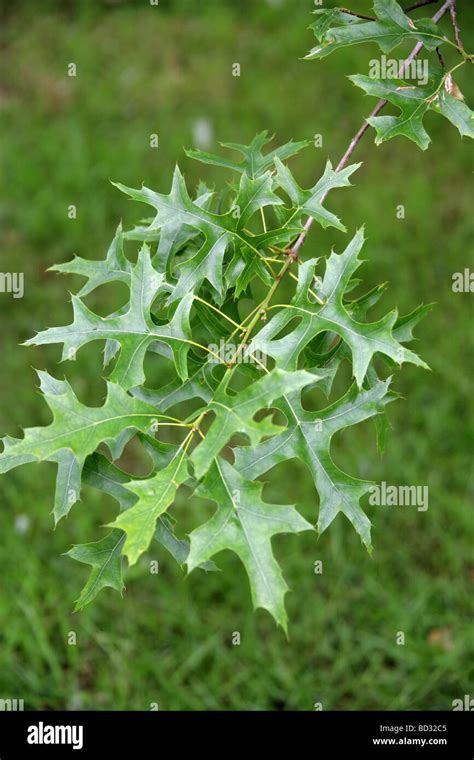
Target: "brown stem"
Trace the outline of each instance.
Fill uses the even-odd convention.
[[[290,252],[287,259],[276,276],[269,290],[243,334],[242,339],[228,365],[229,369],[233,367],[237,361],[242,351],[245,347],[250,334],[260,318],[267,308],[271,299],[284,275],[295,258]]]
[[[339,162],[336,168],[336,172],[345,167],[362,137],[370,126],[366,119],[359,129],[353,137],[346,151]],[[314,221],[313,217],[308,217],[303,230],[289,251],[290,256],[296,257],[307,236],[308,232]],[[423,42],[418,42],[402,65],[398,72],[398,78],[403,77],[407,69],[413,60],[417,57],[423,46]],[[436,24],[454,4],[456,0],[446,0],[443,4],[433,16],[431,20]],[[376,116],[383,109],[387,102],[385,99],[380,99],[367,119]],[[322,196],[320,200],[321,204],[327,195],[327,193]]]
[[[269,291],[245,331],[240,343],[228,365],[228,371],[233,368],[246,344],[250,335],[262,313],[264,313],[280,282],[293,262],[298,259],[298,254],[314,221],[313,217],[308,217],[303,230],[295,242],[286,253],[288,257],[276,277]],[[366,119],[353,137],[336,168],[336,173],[345,167],[362,137],[369,127],[369,123]],[[398,72],[398,78],[403,77],[411,62],[416,58],[423,47],[423,42],[418,42],[400,68]],[[437,23],[456,0],[446,0],[442,6],[432,17],[432,22]],[[376,116],[388,102],[384,99],[380,99],[367,119]],[[328,194],[326,192],[322,197],[320,202],[322,203]]]
[[[340,11],[360,19],[371,21],[376,21],[377,19],[373,16],[366,15],[355,12],[349,9],[344,7],[340,7],[339,10]]]
[[[340,7],[339,10],[347,14],[363,20],[372,21],[378,21],[374,16],[367,15],[353,11],[345,7]],[[439,0],[417,0],[419,1],[404,9],[404,12],[407,13],[420,7],[439,2]]]
[[[457,15],[456,0],[453,0],[452,4],[450,8],[450,14],[453,28],[455,36],[456,42],[462,54],[465,54],[465,49],[460,36],[460,30],[457,19]]]
[[[431,4],[435,2],[439,2],[439,0],[417,0],[419,1],[415,3],[408,7],[404,9],[404,12],[407,13],[418,8]]]

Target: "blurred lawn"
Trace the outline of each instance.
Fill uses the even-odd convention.
[[[472,496],[472,375],[473,365],[472,294],[452,294],[451,274],[472,264],[472,147],[446,121],[429,114],[426,120],[434,142],[426,154],[401,139],[376,148],[369,131],[355,157],[366,162],[355,178],[356,189],[334,194],[329,203],[352,231],[365,221],[368,235],[365,274],[368,287],[388,279],[392,285],[384,307],[398,306],[403,314],[421,302],[437,301],[437,307],[418,330],[418,348],[434,372],[405,368],[396,385],[406,398],[389,409],[394,429],[382,460],[376,452],[370,423],[336,439],[336,460],[347,472],[392,483],[430,485],[430,510],[369,507],[374,524],[374,557],[369,559],[347,521],[340,517],[317,543],[312,535],[279,537],[274,543],[293,593],[288,596],[291,640],[288,644],[265,612],[252,613],[246,578],[237,558],[228,553],[218,558],[222,573],[183,579],[177,567],[157,548],[126,576],[127,592],[123,600],[112,592],[101,594],[94,606],[75,616],[70,612],[88,569],[61,556],[74,543],[96,539],[115,508],[90,490],[53,534],[51,516],[54,466],[24,467],[1,478],[0,697],[24,698],[28,708],[148,709],[152,701],[164,709],[311,709],[316,701],[328,709],[450,709],[452,700],[473,691],[472,597],[474,578]],[[316,181],[328,156],[335,162],[373,103],[343,78],[344,73],[366,72],[368,54],[356,48],[319,63],[299,60],[312,43],[309,0],[219,2],[161,2],[158,8],[142,3],[44,3],[41,15],[29,1],[11,6],[2,32],[0,104],[3,120],[2,271],[25,271],[25,299],[0,298],[2,352],[0,430],[18,436],[22,427],[49,422],[48,413],[37,394],[31,365],[70,375],[82,400],[99,404],[102,393],[98,350],[83,350],[74,365],[56,367],[59,348],[25,350],[16,345],[38,329],[71,321],[67,292],[80,283],[45,272],[46,267],[77,255],[101,258],[121,216],[128,227],[141,214],[108,183],[109,178],[168,191],[172,167],[177,158],[192,186],[201,175],[208,183],[229,179],[221,170],[200,166],[185,158],[181,147],[193,145],[193,126],[198,119],[209,119],[216,140],[245,142],[263,128],[276,133],[279,141],[323,135],[323,149],[310,148],[292,163],[303,187]],[[274,473],[267,498],[300,504],[305,516],[315,522],[317,496],[303,467],[291,463]],[[306,254],[326,255],[333,241],[340,250],[345,236],[318,232],[308,241]],[[474,7],[460,13],[467,48],[474,44]],[[179,506],[185,531],[195,523],[183,497]],[[148,574],[149,559],[159,559],[160,575]],[[94,296],[90,302],[106,314],[109,303]],[[77,63],[77,78],[65,76],[68,62]],[[469,94],[466,66],[457,83]],[[149,149],[150,133],[159,134],[159,149]],[[241,647],[231,646],[232,631],[241,631]],[[77,220],[67,219],[68,204],[77,205]],[[77,647],[67,645],[68,631],[77,632]],[[232,63],[241,63],[241,78],[231,77]],[[405,631],[406,646],[395,645],[397,631]],[[324,575],[314,575],[313,564],[323,559]],[[396,219],[396,206],[406,206],[406,220]]]

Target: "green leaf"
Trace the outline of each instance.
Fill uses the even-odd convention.
[[[315,262],[310,260],[301,265],[298,289],[290,305],[280,310],[255,336],[246,351],[249,356],[258,351],[273,357],[279,366],[289,371],[296,370],[300,353],[315,336],[324,331],[330,331],[340,336],[352,350],[353,373],[360,388],[373,356],[378,353],[388,356],[399,365],[407,361],[426,368],[426,364],[415,354],[401,345],[393,335],[393,327],[398,319],[395,310],[376,322],[359,322],[350,314],[344,301],[344,294],[354,273],[362,263],[358,257],[364,242],[364,234],[362,228],[356,234],[343,253],[339,255],[333,252],[327,261],[325,274],[320,292],[324,301],[324,305],[315,302],[309,291],[314,275]],[[280,338],[275,337],[295,318],[299,318],[299,324],[288,334]]]
[[[101,285],[115,281],[122,281],[129,285],[132,265],[126,258],[123,249],[123,234],[121,223],[117,229],[115,236],[110,246],[105,260],[97,261],[92,261],[75,256],[72,261],[50,267],[50,271],[71,274],[77,274],[86,277],[88,281],[79,291],[78,296],[84,297]]]
[[[61,393],[44,392],[44,397],[53,415],[53,420],[49,426],[25,429],[23,439],[15,439],[8,437],[4,439],[4,450],[0,455],[0,472],[6,472],[20,465],[35,461],[49,460],[63,450],[71,450],[81,469],[87,456],[95,451],[99,444],[104,442],[111,448],[125,429],[146,431],[157,417],[157,410],[145,403],[128,395],[121,387],[111,382],[107,382],[107,399],[102,407],[88,407],[80,403],[68,382],[63,382],[63,389]],[[40,377],[47,375],[47,373],[38,373]]]
[[[91,565],[92,569],[89,578],[78,599],[75,606],[75,611],[82,609],[93,600],[102,589],[106,587],[114,588],[122,595],[124,587],[121,568],[122,560],[122,550],[125,538],[123,531],[113,531],[98,541],[85,544],[75,545],[66,555],[82,563]]]
[[[261,260],[253,256],[253,252],[247,249],[242,249],[240,257],[235,257],[230,264],[226,272],[226,281],[229,288],[235,285],[234,298],[238,299],[243,293],[247,291],[252,281],[258,278],[268,287],[272,286],[273,278],[263,264]],[[233,269],[232,267],[237,259],[239,265]]]
[[[394,326],[393,335],[401,342],[409,342],[414,340],[413,330],[420,321],[431,311],[435,304],[431,303],[426,305],[420,305],[408,314],[398,318]]]
[[[182,568],[184,566],[189,555],[190,547],[189,541],[177,538],[174,532],[172,523],[167,515],[163,515],[159,518],[154,537],[154,539],[162,545]],[[219,570],[215,563],[209,560],[199,565],[199,568],[207,572],[214,572]]]
[[[461,135],[474,137],[474,115],[466,105],[446,91],[447,75],[440,69],[433,69],[427,85],[415,85],[399,79],[379,80],[360,75],[354,75],[349,77],[354,84],[362,89],[369,95],[385,99],[400,109],[400,116],[386,115],[367,118],[368,123],[376,129],[376,145],[399,135],[404,136],[417,144],[422,150],[426,150],[431,141],[422,121],[429,110],[433,110],[441,114],[457,127]]]
[[[342,26],[354,24],[360,24],[360,19],[354,15],[337,8],[330,9],[319,9],[312,11],[317,17],[315,21],[311,24],[309,28],[312,29],[317,39],[321,42],[324,38],[327,32],[332,29],[333,25],[338,26]]]
[[[320,59],[339,49],[361,43],[370,42],[376,43],[385,54],[403,42],[408,41],[421,41],[429,51],[444,43],[443,37],[438,28],[430,19],[420,19],[414,20],[406,15],[396,0],[375,0],[373,7],[376,21],[365,21],[344,12],[344,9],[320,9],[313,11],[317,16],[317,21],[311,26],[320,44],[313,48],[307,55],[306,59]]]
[[[171,297],[171,301],[176,299],[200,286],[206,279],[222,299],[224,294],[222,271],[224,254],[231,242],[238,250],[243,246],[251,249],[257,257],[262,249],[267,246],[288,241],[298,233],[298,229],[281,229],[253,235],[244,228],[255,212],[265,206],[281,205],[282,201],[272,192],[269,172],[256,179],[249,178],[246,174],[242,174],[238,194],[232,208],[224,214],[215,214],[200,207],[190,199],[181,171],[176,166],[170,195],[163,195],[144,187],[140,190],[132,189],[118,183],[113,184],[134,199],[150,205],[158,212],[146,231],[160,230],[169,225],[184,224],[201,232],[204,238],[204,243],[189,264],[183,266],[184,285],[178,285]]]
[[[141,241],[151,243],[159,241],[156,252],[152,260],[153,265],[158,272],[166,273],[169,279],[172,280],[173,258],[181,251],[197,241],[199,231],[186,225],[182,222],[176,222],[165,225],[160,229],[148,230],[153,219],[148,219],[130,230],[124,233],[124,238],[128,240]],[[199,188],[197,196],[194,201],[197,206],[208,209],[210,205],[214,195],[205,188]]]
[[[324,332],[319,334],[309,342],[304,350],[305,359],[316,373],[322,376],[318,386],[325,394],[328,399],[336,374],[342,361],[346,360],[351,363],[351,350],[334,332]],[[373,287],[370,291],[356,299],[344,301],[345,307],[350,315],[358,319],[365,318],[368,310],[379,301],[386,288],[386,283]],[[357,281],[351,280],[346,291],[346,295],[351,289],[351,284]]]
[[[333,435],[337,432],[380,413],[385,405],[396,398],[395,394],[388,392],[389,381],[381,382],[368,390],[359,391],[354,383],[342,398],[325,408],[316,412],[309,412],[304,409],[298,394],[289,392],[277,406],[285,414],[288,424],[286,430],[256,447],[241,447],[236,450],[235,466],[242,477],[253,480],[281,462],[295,458],[305,463],[312,475],[320,500],[319,514],[317,528],[321,534],[341,511],[350,520],[365,546],[371,552],[370,521],[360,506],[360,499],[370,490],[371,482],[355,479],[338,468],[331,458],[330,448]]]
[[[196,478],[201,478],[207,471],[213,460],[236,432],[246,434],[254,447],[262,438],[281,431],[281,427],[274,424],[268,416],[259,421],[255,421],[254,417],[257,412],[268,407],[285,392],[295,391],[314,381],[314,376],[304,370],[291,373],[275,368],[272,372],[233,395],[228,394],[229,374],[225,377],[218,387],[212,399],[205,409],[206,412],[214,411],[215,417],[202,442],[195,448],[190,457],[195,469]]]
[[[448,75],[444,81],[444,86],[431,104],[431,108],[442,115],[452,123],[458,130],[461,136],[466,136],[474,139],[474,112],[461,100],[447,91],[452,88],[449,84]]]
[[[251,143],[247,145],[236,143],[219,143],[223,147],[240,153],[243,157],[239,162],[198,150],[187,150],[186,155],[203,163],[219,166],[243,173],[254,179],[259,177],[274,166],[276,157],[283,161],[295,155],[305,147],[311,145],[310,141],[295,142],[291,140],[287,143],[278,147],[264,155],[261,150],[274,139],[268,136],[268,131],[263,131],[254,137]]]
[[[53,510],[54,520],[56,525],[61,519],[67,515],[72,507],[80,499],[81,485],[81,467],[73,452],[68,449],[62,449],[49,457],[48,461],[52,461],[57,462],[58,466],[56,485],[55,498]]]
[[[83,482],[87,485],[106,494],[114,499],[119,503],[121,510],[129,509],[136,501],[135,496],[125,487],[132,478],[111,462],[102,454],[96,452],[87,457],[83,470]]]
[[[91,565],[91,569],[88,580],[75,604],[75,611],[82,609],[88,604],[93,601],[99,592],[106,587],[114,588],[122,594],[124,587],[122,576],[122,553],[125,536],[123,531],[110,531],[105,537],[96,542],[75,545],[66,555],[80,562]],[[127,482],[128,476],[106,459],[103,455],[96,453],[87,457],[83,470],[82,476],[85,483],[111,496],[118,501],[122,509],[130,507],[134,499],[133,495],[122,486]]]
[[[121,530],[114,529],[98,542],[76,545],[66,554],[72,558],[92,565],[90,576],[76,603],[76,610],[81,609],[92,601],[104,587],[110,586],[122,593],[124,586],[122,578],[122,567],[121,558],[127,534]],[[111,463],[103,455],[95,453],[87,458],[83,471],[83,479],[86,484],[111,496],[118,501],[122,510],[129,510],[136,501],[136,495],[128,488],[131,478]],[[154,539],[164,547],[180,566],[184,565],[189,552],[189,541],[177,538],[174,533],[172,524],[168,516],[163,515],[158,518]],[[162,466],[176,455],[176,447],[169,447],[152,439],[146,439],[143,443],[152,451],[155,464]],[[206,562],[200,568],[206,571],[214,571],[218,569],[213,562]]]
[[[289,169],[277,157],[275,164],[277,171],[276,182],[288,195],[292,203],[292,216],[297,216],[302,213],[312,216],[323,228],[333,226],[343,231],[346,229],[337,217],[322,206],[322,202],[331,189],[351,186],[349,178],[361,165],[360,163],[351,165],[338,172],[333,170],[331,163],[328,159],[323,175],[313,188],[304,191],[299,187]]]
[[[54,462],[58,465],[53,513],[55,525],[68,514],[73,505],[80,499],[81,485],[81,467],[71,449],[63,448],[51,455],[48,460]],[[40,382],[40,389],[43,394],[56,395],[62,395],[68,391],[68,384],[64,381],[57,380],[44,372],[38,371],[38,375]]]
[[[27,341],[25,345],[38,345],[54,343],[63,343],[62,360],[74,359],[79,348],[92,341],[98,340],[115,341],[120,347],[120,356],[109,379],[127,389],[142,384],[145,379],[143,364],[146,352],[152,343],[159,341],[170,346],[179,376],[185,380],[187,376],[187,355],[190,347],[191,333],[189,322],[189,315],[193,298],[192,294],[188,294],[180,302],[170,322],[165,325],[155,325],[151,315],[151,307],[159,291],[165,286],[163,276],[153,268],[148,247],[144,245],[139,254],[138,260],[132,271],[130,287],[130,304],[126,313],[105,318],[98,316],[88,309],[79,297],[72,296],[74,319],[71,325],[63,327],[49,328]]]
[[[214,501],[219,506],[213,517],[190,534],[191,547],[187,562],[189,572],[224,549],[228,549],[236,553],[244,565],[249,578],[254,607],[267,609],[282,628],[287,632],[287,616],[284,604],[284,598],[288,588],[272,550],[271,540],[274,535],[281,533],[298,533],[313,528],[292,506],[265,504],[261,497],[262,484],[244,480],[238,471],[223,459],[214,459],[204,481],[195,494]]]
[[[178,404],[197,398],[201,399],[206,403],[210,402],[218,383],[212,375],[216,365],[206,360],[204,364],[190,361],[190,367],[194,368],[187,380],[183,382],[177,377],[169,383],[156,390],[149,389],[142,386],[132,389],[133,395],[149,404],[154,406],[165,412]]]
[[[168,466],[151,477],[139,480],[131,480],[126,484],[126,488],[138,497],[138,501],[129,509],[119,515],[109,526],[125,531],[127,537],[123,549],[131,565],[135,564],[140,555],[147,550],[155,532],[157,519],[164,513],[173,502],[178,488],[188,477],[187,461],[184,453],[178,451]]]
[[[53,415],[49,425],[27,429],[19,440],[6,436],[0,458],[0,473],[33,461],[55,462],[57,473],[53,512],[56,524],[69,513],[85,484],[116,500],[120,508],[109,532],[97,541],[74,545],[68,555],[91,568],[75,609],[82,609],[106,586],[123,593],[122,554],[132,566],[155,539],[183,567],[217,570],[211,558],[224,548],[237,552],[249,576],[254,605],[269,610],[281,627],[288,629],[284,601],[287,587],[272,551],[272,535],[311,529],[293,506],[264,504],[261,495],[262,484],[253,480],[285,460],[297,459],[308,466],[319,495],[318,531],[322,533],[341,511],[351,521],[367,548],[371,549],[370,522],[360,502],[372,483],[346,475],[331,459],[331,440],[334,433],[372,417],[376,425],[378,446],[382,450],[388,425],[384,408],[395,396],[378,376],[378,353],[391,372],[404,361],[427,366],[403,344],[413,340],[413,329],[431,306],[423,306],[400,318],[395,311],[372,323],[366,313],[383,296],[385,284],[353,297],[364,236],[360,230],[341,255],[330,253],[322,277],[317,276],[318,260],[290,262],[299,269],[296,288],[286,274],[289,251],[309,215],[322,226],[345,230],[339,219],[322,205],[329,191],[347,185],[358,164],[335,171],[329,161],[320,180],[310,189],[303,189],[283,161],[305,145],[291,142],[264,153],[268,135],[261,133],[248,146],[232,143],[226,145],[242,154],[242,160],[233,161],[193,151],[203,162],[227,166],[238,172],[238,180],[213,194],[201,183],[192,199],[177,168],[169,195],[118,186],[130,196],[153,207],[155,214],[123,234],[120,225],[105,260],[90,262],[78,257],[53,269],[87,277],[80,294],[72,297],[74,317],[71,325],[49,328],[28,341],[29,345],[63,343],[62,359],[74,359],[79,348],[97,339],[104,342],[104,367],[111,367],[105,402],[98,408],[80,402],[68,382],[40,372],[40,389]],[[190,542],[180,537],[170,510],[184,503],[175,497],[181,484],[219,505],[213,517],[191,533]],[[451,76],[442,74],[430,107],[440,109],[465,134],[471,133],[470,117]],[[130,291],[128,302],[106,317],[96,315],[81,298],[102,284],[123,281]],[[334,27],[362,27],[336,10],[318,15],[317,34],[327,43]],[[149,458],[148,476],[132,478],[118,463],[133,438],[133,456]],[[356,381],[338,401],[331,401],[333,383],[343,362],[350,365]],[[300,398],[303,391],[323,391],[328,399],[326,408],[308,412]],[[145,241],[134,265],[124,256],[124,239]],[[380,17],[377,23],[403,25],[396,14],[389,20]],[[237,448],[235,436],[244,435],[250,445]],[[393,3],[377,3],[377,10],[393,8]],[[146,387],[145,358],[153,358],[146,365],[151,387]],[[114,464],[102,452],[107,446]]]
[[[220,237],[211,240],[207,239],[198,252],[179,266],[179,280],[169,299],[170,303],[181,299],[187,294],[198,288],[205,279],[212,285],[221,299],[224,294],[224,285],[222,274],[224,256],[230,241],[229,233],[223,233]]]

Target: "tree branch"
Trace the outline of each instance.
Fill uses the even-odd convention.
[[[376,21],[376,18],[373,16],[361,14],[344,7],[342,7],[338,9],[342,12],[360,19],[365,20],[372,21]]]
[[[308,217],[303,231],[292,246],[286,252],[288,257],[281,269],[275,277],[273,284],[243,334],[241,342],[228,365],[228,372],[233,369],[241,352],[245,347],[250,334],[261,316],[267,309],[271,299],[283,277],[289,269],[292,263],[298,259],[299,251],[305,240],[308,232],[314,221],[313,217]],[[337,172],[344,168],[349,160],[362,137],[370,126],[366,119],[353,137],[338,164],[335,171]],[[413,60],[417,57],[423,47],[423,42],[418,42],[398,70],[398,77],[402,78]],[[446,0],[432,18],[433,23],[437,23],[454,4],[456,0]],[[381,98],[367,118],[375,117],[386,105],[387,100]],[[329,190],[321,197],[321,204],[327,196]],[[427,4],[426,0],[423,4]]]
[[[341,7],[338,9],[342,12],[360,19],[370,21],[378,21],[374,16],[362,14],[345,7]],[[419,1],[404,9],[404,12],[407,13],[420,7],[439,2],[439,0],[417,0]]]
[[[345,167],[362,137],[370,126],[366,119],[353,137],[347,149],[336,167],[336,172]],[[289,250],[289,254],[293,259],[297,257],[299,252],[314,221],[313,217],[308,217],[303,230],[295,242]],[[415,46],[398,71],[398,78],[403,77],[410,64],[418,55],[423,47],[423,42],[418,42]],[[455,0],[446,0],[443,4],[433,16],[431,20],[436,24],[455,5]],[[367,118],[371,118],[375,116],[383,109],[387,102],[387,100],[381,98]],[[321,204],[327,195],[327,193],[322,196],[320,200]]]
[[[439,2],[439,0],[417,0],[419,1],[415,3],[408,7],[404,9],[404,12],[407,13],[418,8],[437,2]]]
[[[454,32],[456,41],[459,48],[462,54],[465,54],[465,49],[460,36],[460,30],[457,19],[457,15],[456,0],[454,0],[450,8],[450,13]]]
[[[437,47],[436,50],[437,57],[442,69],[444,70],[445,68],[445,63],[444,58],[441,52],[440,47]]]

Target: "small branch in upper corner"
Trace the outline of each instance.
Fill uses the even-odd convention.
[[[374,21],[378,20],[373,16],[366,15],[355,12],[349,9],[344,7],[341,7],[338,9],[342,12],[363,20]]]
[[[370,21],[377,21],[377,17],[356,12],[348,8],[344,7],[340,7],[339,10],[342,12],[360,19]],[[434,3],[439,2],[439,0],[418,0],[418,2],[414,3],[403,10],[406,13],[417,9]]]
[[[415,10],[421,7],[432,4],[436,2],[439,2],[439,0],[417,0],[419,1],[411,5],[404,9],[404,12],[407,13],[411,11]]]
[[[460,53],[466,58],[472,61],[472,56],[468,56],[464,47],[460,34],[460,28],[458,23],[457,16],[456,0],[454,0],[450,8],[450,14],[455,37]]]

